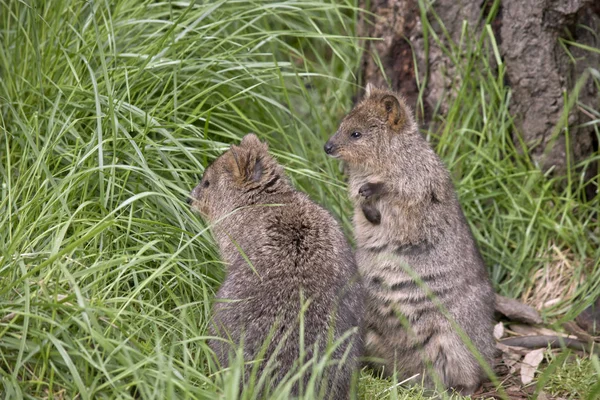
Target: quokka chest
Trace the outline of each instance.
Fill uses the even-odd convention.
[[[400,251],[390,252],[383,251],[378,253],[371,251],[358,250],[357,255],[358,264],[366,287],[372,302],[383,305],[384,311],[390,311],[386,308],[392,304],[394,309],[408,314],[439,306],[439,303],[448,304],[460,291],[461,283],[451,271],[438,268],[424,268],[418,255],[403,255]]]

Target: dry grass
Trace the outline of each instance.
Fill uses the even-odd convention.
[[[577,289],[584,284],[588,276],[586,272],[594,265],[592,260],[582,265],[569,249],[561,249],[552,243],[550,248],[546,253],[539,256],[540,260],[548,260],[539,269],[531,271],[532,273],[529,279],[530,284],[522,294],[521,299],[523,302],[534,307],[540,311],[550,311],[560,304],[568,304],[573,302],[577,294]]]

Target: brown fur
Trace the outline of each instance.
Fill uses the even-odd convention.
[[[292,368],[299,358],[300,334],[299,321],[303,299],[310,302],[303,315],[305,362],[313,356],[313,348],[316,342],[321,355],[325,350],[329,334],[333,332],[333,340],[338,340],[348,329],[356,331],[334,351],[332,359],[339,361],[348,350],[346,362],[328,369],[327,398],[341,399],[348,398],[352,375],[358,364],[357,359],[361,351],[361,340],[357,329],[363,318],[362,287],[352,251],[335,219],[324,209],[310,200],[307,195],[294,189],[286,177],[282,168],[268,152],[267,145],[259,141],[254,134],[245,135],[239,147],[234,145],[207,168],[201,181],[191,194],[193,208],[201,212],[212,225],[213,231],[223,259],[229,266],[227,276],[217,294],[219,301],[215,304],[213,332],[225,338],[230,338],[234,345],[243,340],[244,357],[246,362],[256,359],[270,332],[272,335],[263,358],[276,360],[277,365],[271,377],[272,384],[276,385]],[[230,347],[225,341],[212,340],[209,344],[214,349],[222,366],[227,366]],[[259,377],[267,361],[260,364]]]
[[[448,171],[424,138],[419,133],[411,111],[400,96],[389,91],[368,87],[366,98],[345,117],[336,133],[324,147],[329,154],[344,161],[349,178],[349,194],[355,205],[354,220],[357,248],[356,259],[367,289],[367,309],[365,316],[368,331],[365,342],[367,354],[384,360],[385,372],[389,374],[396,370],[405,378],[424,373],[426,386],[432,387],[437,376],[445,388],[453,388],[464,394],[473,393],[484,378],[483,370],[448,319],[432,299],[437,299],[466,334],[487,362],[491,363],[494,354],[493,327],[494,294],[483,262],[457,199]],[[380,213],[378,224],[371,221],[374,212]],[[359,132],[361,137],[353,138],[352,132]]]

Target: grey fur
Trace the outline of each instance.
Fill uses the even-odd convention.
[[[433,387],[436,375],[445,388],[452,388],[467,395],[476,390],[485,377],[484,371],[442,310],[446,309],[451,317],[466,334],[487,363],[491,364],[495,350],[493,332],[494,293],[485,267],[459,203],[449,174],[442,162],[419,132],[410,109],[399,94],[369,86],[366,98],[345,117],[336,133],[327,143],[326,150],[331,155],[344,161],[349,178],[349,194],[355,205],[354,222],[357,247],[356,259],[367,291],[367,309],[365,315],[367,333],[365,343],[367,355],[382,359],[385,373],[391,374],[397,369],[402,379],[421,373],[426,386]],[[377,223],[370,221],[377,210],[380,214]],[[434,295],[429,296],[424,286]]]
[[[219,301],[215,302],[213,332],[237,344],[243,340],[244,357],[246,362],[256,359],[270,332],[272,336],[267,344],[264,360],[276,359],[277,365],[271,377],[272,386],[279,383],[298,361],[300,341],[299,319],[301,312],[302,298],[310,303],[303,314],[305,361],[313,357],[313,345],[318,342],[319,354],[325,350],[329,333],[336,340],[349,330],[354,330],[347,340],[335,350],[332,359],[339,360],[348,352],[344,363],[328,368],[325,392],[328,398],[348,399],[352,376],[358,365],[358,358],[362,350],[362,341],[358,329],[363,317],[364,302],[361,282],[352,251],[337,222],[327,211],[310,200],[307,195],[294,189],[286,177],[282,167],[269,155],[267,145],[259,141],[254,134],[245,135],[239,146],[233,146],[208,167],[201,181],[191,194],[191,205],[213,224],[213,232],[223,259],[229,266],[227,276],[217,294]],[[230,346],[226,341],[214,340],[209,342],[223,367],[227,366]],[[260,364],[259,377],[265,366],[266,361]],[[311,377],[307,374],[304,383]]]

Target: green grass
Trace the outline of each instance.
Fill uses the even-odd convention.
[[[132,0],[89,2],[62,0],[30,3],[0,0],[0,393],[13,398],[55,397],[74,398],[230,398],[240,367],[221,374],[212,363],[205,332],[212,298],[225,272],[207,227],[184,201],[206,164],[249,131],[267,140],[295,184],[334,213],[351,236],[350,209],[338,163],[326,158],[321,146],[336,129],[340,118],[351,108],[362,53],[355,32],[357,16],[354,2],[240,2],[176,3]],[[426,132],[453,173],[462,203],[500,294],[518,296],[533,286],[533,273],[556,262],[553,246],[568,254],[572,267],[568,279],[579,282],[572,295],[544,312],[549,322],[570,319],[600,293],[599,196],[583,203],[580,172],[572,167],[566,177],[548,177],[538,170],[525,151],[517,151],[511,140],[510,91],[503,84],[503,67],[495,71],[486,61],[494,58],[494,38],[485,33],[473,49],[464,45],[447,46],[458,72],[446,117],[438,116],[435,131]],[[362,398],[412,398],[419,389],[386,390],[395,384],[361,374],[359,389]],[[553,389],[590,372],[595,358],[573,378],[548,382]],[[589,105],[575,103],[597,116],[594,126],[598,134],[600,113]],[[600,160],[598,153],[576,168],[584,168]],[[431,40],[439,40],[427,23],[423,25]],[[589,76],[599,86],[598,70]],[[277,396],[286,399],[286,389],[282,387]]]
[[[544,391],[551,396],[558,396],[569,399],[597,398],[600,393],[600,386],[598,385],[600,373],[600,365],[597,357],[593,359],[583,359],[575,357],[562,357],[550,356],[546,358],[551,367],[556,366],[553,370],[552,374],[548,374],[547,381],[545,385]]]

